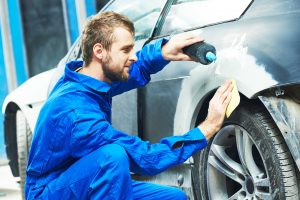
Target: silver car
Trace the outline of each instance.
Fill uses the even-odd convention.
[[[151,82],[146,86],[118,96],[113,99],[113,125],[123,131],[154,143],[163,137],[185,133],[205,119],[209,101],[218,87],[227,79],[235,79],[240,95],[240,103],[230,117],[226,119],[222,128],[216,136],[210,140],[207,148],[199,152],[184,163],[156,176],[146,177],[136,174],[131,175],[136,179],[174,186],[183,189],[191,199],[299,199],[300,140],[300,4],[298,0],[153,0],[117,0],[109,2],[101,11],[112,10],[126,15],[135,23],[136,33],[135,38],[137,51],[147,44],[163,37],[172,37],[173,34],[193,30],[217,48],[217,61],[209,65],[204,65],[194,62],[172,62],[160,72],[152,76]],[[5,115],[5,135],[6,149],[12,171],[24,184],[27,157],[36,120],[40,109],[57,80],[61,77],[66,62],[81,58],[80,36],[68,53],[60,62],[56,68],[33,77],[7,96],[2,110]]]

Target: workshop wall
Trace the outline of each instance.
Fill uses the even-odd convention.
[[[18,0],[2,0],[0,3],[0,95],[0,103],[1,107],[6,96],[29,78],[40,73],[48,70],[54,68],[59,61],[67,52],[80,33],[85,22],[88,16],[95,14],[99,10],[109,1],[107,0],[29,0],[24,1]],[[5,151],[3,127],[3,114],[0,112],[0,164],[6,158]]]

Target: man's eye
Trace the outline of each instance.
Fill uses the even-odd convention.
[[[123,52],[125,53],[129,53],[131,51],[128,49],[124,49]]]

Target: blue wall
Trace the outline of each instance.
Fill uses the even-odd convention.
[[[2,106],[4,99],[8,92],[7,82],[5,70],[4,59],[2,42],[1,27],[1,23],[0,26],[0,87],[0,104],[2,109]],[[4,134],[3,128],[4,130],[3,123],[3,115],[1,111],[0,116],[0,160],[6,158],[4,140]]]
[[[22,17],[21,12],[22,5],[19,0],[4,0],[7,1],[7,6],[9,22],[9,26],[13,52],[12,51],[13,57],[15,64],[15,69],[16,73],[17,85],[19,85],[26,81],[29,77],[27,69],[28,55],[26,50],[24,34]],[[77,18],[76,7],[76,0],[65,0],[68,12],[67,13],[69,30],[69,34],[71,39],[71,43],[74,43],[79,34],[79,27]],[[1,23],[0,26],[0,108],[2,109],[4,99],[8,93],[8,89],[4,59],[3,51],[3,42],[1,32]],[[4,137],[3,116],[1,111],[0,113],[0,160],[6,159],[5,147],[4,142]],[[95,0],[85,0],[86,5],[85,7],[87,16],[89,16],[96,13],[96,7]]]
[[[16,76],[18,86],[19,85],[26,81],[28,77],[26,66],[26,62],[24,46],[24,41],[23,36],[22,25],[19,0],[8,0],[7,3],[8,14],[9,22],[9,26],[11,35],[11,39],[13,51],[13,56],[15,64]],[[0,23],[0,104],[1,110],[3,103],[4,99],[8,93],[8,87],[7,82],[5,65],[3,51],[4,51],[3,46],[3,41],[2,37],[1,32],[2,25]],[[0,116],[0,160],[6,159],[5,146],[4,141],[3,115],[1,111]],[[10,67],[12,66],[7,66]]]
[[[95,0],[85,0],[86,9],[86,13],[87,17],[88,17],[95,14],[96,12],[96,5]]]
[[[10,31],[12,40],[13,51],[16,68],[17,81],[18,85],[19,85],[26,81],[28,77],[28,76],[25,65],[26,61],[24,49],[24,40],[23,36],[22,25],[20,7],[19,0],[9,0],[8,2],[7,0],[8,6],[8,11],[10,27]]]
[[[78,22],[77,18],[76,9],[76,4],[75,0],[66,0],[67,7],[68,13],[69,30],[70,32],[71,44],[73,44],[76,40],[79,34]]]

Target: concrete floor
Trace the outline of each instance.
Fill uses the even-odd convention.
[[[10,169],[8,165],[0,165],[0,200],[21,200],[21,192],[19,184],[16,181],[17,179],[13,177]]]

